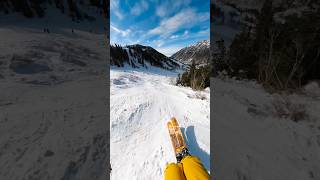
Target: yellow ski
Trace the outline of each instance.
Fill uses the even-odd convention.
[[[173,117],[168,121],[167,125],[169,132],[170,137],[173,147],[177,161],[180,162],[186,155],[190,155],[188,151],[187,146],[184,139],[178,123],[176,119]]]

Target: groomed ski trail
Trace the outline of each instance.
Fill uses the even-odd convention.
[[[163,179],[164,169],[167,163],[176,161],[174,155],[166,124],[171,117],[176,117],[181,126],[191,153],[199,157],[203,162],[208,171],[210,168],[210,143],[209,90],[207,89],[201,92],[196,92],[188,88],[173,85],[172,81],[178,74],[158,69],[149,70],[133,69],[121,69],[111,68],[110,79],[111,86],[110,115],[111,121],[110,127],[111,141],[110,139],[111,162],[112,170],[111,175],[111,179],[130,179],[134,180],[153,179]]]

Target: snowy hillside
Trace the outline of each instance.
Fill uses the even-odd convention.
[[[76,34],[77,30],[90,32],[95,33],[104,33],[106,29],[108,15],[107,17],[104,12],[105,7],[101,5],[92,5],[88,0],[82,1],[84,3],[80,3],[80,1],[72,1],[74,5],[67,3],[67,0],[61,0],[52,2],[45,0],[40,3],[36,6],[32,6],[28,7],[22,5],[25,0],[19,1],[15,1],[8,0],[0,2],[0,23],[1,27],[18,28],[27,28],[36,29],[40,32],[44,32],[47,28],[49,33],[66,33],[71,34],[73,30]],[[39,17],[35,15],[31,17],[27,17],[22,12],[26,9],[34,14],[39,11],[43,12],[43,16]],[[13,2],[17,3],[18,7],[15,7]],[[42,10],[31,9],[36,7]],[[77,8],[71,8],[71,6],[75,6]],[[37,1],[31,0],[35,3]]]
[[[306,86],[304,90],[298,94],[287,95],[283,94],[268,94],[263,88],[252,81],[238,81],[231,79],[223,79],[213,78],[211,84],[214,84],[213,98],[213,127],[214,137],[213,141],[214,153],[214,166],[217,179],[222,180],[245,179],[263,180],[267,179],[280,180],[286,179],[297,180],[311,180],[320,179],[320,114],[320,89],[318,84],[314,82]]]
[[[179,69],[183,65],[174,59],[167,57],[153,48],[149,46],[145,46],[137,44],[134,45],[128,45],[123,47],[121,46],[115,45],[111,45],[110,52],[110,63],[111,65],[115,65],[119,67],[122,67],[126,65],[129,65],[134,68],[144,67],[145,68],[150,68],[154,66],[157,67],[169,70]]]
[[[1,38],[0,49],[0,85],[1,89],[0,104],[0,180],[40,179],[54,180],[59,179],[65,180],[86,179],[106,179],[108,142],[107,135],[106,107],[105,102],[106,97],[106,57],[105,36],[101,34],[91,33],[77,29],[72,34],[71,27],[61,27],[52,23],[51,33],[44,33],[40,27],[43,20],[36,21],[36,19],[13,22],[1,17],[0,34]]]
[[[200,41],[194,44],[184,48],[180,50],[171,56],[172,58],[176,59],[185,64],[191,64],[193,60],[194,60],[196,64],[208,64],[210,60],[210,42],[207,40],[202,40],[204,41]]]
[[[111,175],[111,179],[116,180],[120,179],[143,180],[150,180],[148,179],[160,180],[164,178],[163,175],[166,164],[170,162],[176,162],[166,124],[171,117],[176,117],[180,124],[191,153],[201,158],[207,170],[210,170],[210,121],[209,112],[210,108],[209,103],[209,88],[201,92],[196,92],[188,88],[176,86],[172,83],[177,76],[177,72],[155,67],[147,68],[132,68],[127,65],[123,68],[112,67],[110,72],[111,92],[110,109],[111,129],[110,131],[111,137],[110,141],[111,161],[112,170]]]

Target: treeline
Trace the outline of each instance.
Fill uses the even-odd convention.
[[[109,3],[105,0],[0,0],[0,11],[2,11],[6,14],[9,14],[11,12],[15,12],[22,13],[26,17],[30,18],[37,17],[44,17],[45,15],[46,4],[55,6],[57,8],[63,13],[68,12],[68,15],[74,20],[82,20],[86,19],[91,21],[95,20],[95,18],[82,11],[79,7],[79,5],[87,5],[94,6],[100,9],[100,14],[108,18],[109,16]],[[68,4],[66,8],[64,4]]]
[[[230,76],[234,76],[239,78],[254,79],[266,87],[278,90],[294,89],[299,88],[307,83],[311,80],[320,79],[320,16],[319,8],[317,9],[312,8],[306,11],[302,11],[281,17],[274,15],[278,12],[285,11],[288,6],[274,8],[272,1],[265,1],[262,8],[256,18],[256,21],[253,28],[244,28],[242,32],[235,37],[228,50],[226,50],[223,40],[217,41],[218,48],[213,55],[214,64],[213,64],[215,75],[220,71],[226,71]]]
[[[121,45],[116,44],[114,45],[110,45],[110,63],[111,65],[115,65],[119,67],[123,67],[124,66],[124,62],[127,62],[129,59],[128,55],[126,51]]]
[[[6,14],[10,13],[11,11],[16,12],[22,13],[24,16],[30,18],[35,16],[42,17],[44,16],[44,9],[42,8],[42,4],[47,0],[29,0],[31,1],[23,0],[3,0],[1,1],[0,2],[0,10],[4,12]]]
[[[194,90],[202,90],[208,87],[210,87],[210,79],[211,69],[211,65],[208,64],[200,66],[197,66],[194,60],[193,60],[191,65],[189,65],[186,71],[181,75],[179,73],[177,80],[176,85],[180,85],[190,87]]]

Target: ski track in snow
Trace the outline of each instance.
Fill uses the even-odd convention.
[[[188,88],[175,86],[172,83],[177,74],[167,71],[154,68],[147,70],[124,68],[112,68],[110,72],[111,95],[110,104],[110,128],[111,140],[110,138],[111,164],[112,168],[111,179],[130,179],[134,180],[153,179],[163,179],[163,174],[167,163],[176,161],[166,125],[167,121],[172,117],[176,117],[180,125],[192,155],[198,156],[203,162],[207,170],[210,170],[210,143],[209,90],[207,89],[201,92],[196,92]],[[200,96],[205,98],[201,101]]]

